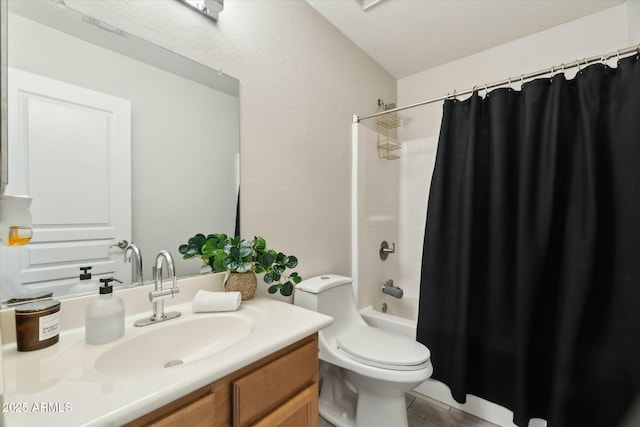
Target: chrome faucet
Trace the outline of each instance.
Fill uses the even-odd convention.
[[[155,285],[154,290],[149,292],[149,299],[153,305],[153,315],[149,318],[141,319],[134,322],[134,326],[144,326],[179,317],[182,313],[178,312],[174,312],[164,313],[164,299],[168,297],[172,297],[179,292],[173,258],[169,252],[163,250],[156,256],[155,267],[155,275],[154,273]],[[163,289],[162,278],[163,264],[166,264],[168,275],[173,279],[172,287],[167,289]]]
[[[382,286],[382,292],[396,298],[401,299],[403,296],[403,289],[400,288],[396,286],[394,286],[394,283],[392,279],[388,279]]]
[[[132,262],[132,285],[137,283],[141,285],[143,284],[143,274],[142,259],[140,249],[132,241],[126,248],[124,254],[124,262]],[[131,259],[134,257],[135,261]]]

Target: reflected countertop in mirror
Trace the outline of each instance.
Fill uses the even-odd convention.
[[[30,244],[18,248],[2,247],[0,251],[1,300],[7,300],[15,290],[52,291],[55,297],[65,296],[79,281],[80,267],[91,266],[93,279],[112,275],[126,283],[130,281],[131,266],[124,263],[124,250],[116,244],[123,241],[135,242],[142,253],[145,280],[151,278],[151,267],[158,252],[164,248],[175,256],[177,273],[182,276],[198,273],[201,266],[196,260],[181,260],[177,247],[196,233],[235,233],[239,190],[239,83],[236,79],[49,0],[20,1],[10,0],[8,19],[9,111],[9,181],[5,194],[27,194],[33,197],[32,210],[34,235]],[[117,151],[111,137],[117,133],[130,137],[129,148],[111,158]],[[35,122],[41,115],[45,132],[25,128],[26,117]],[[21,89],[21,84],[47,87],[41,93]],[[101,145],[94,151],[84,150],[94,138]],[[121,228],[112,224],[116,216],[123,217],[126,224]],[[99,100],[92,104],[77,100],[90,95]],[[78,107],[69,115],[60,105]],[[103,129],[104,136],[99,139],[93,129]],[[31,144],[31,151],[24,149],[26,143]]]

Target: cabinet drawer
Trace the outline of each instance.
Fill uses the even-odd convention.
[[[209,394],[182,408],[168,415],[161,418],[150,424],[151,427],[177,427],[181,426],[188,427],[209,427],[214,425],[215,413],[215,394]]]
[[[315,340],[306,344],[286,355],[256,370],[233,382],[233,427],[245,427],[265,415],[301,390],[317,381],[318,371],[318,352],[317,341]]]

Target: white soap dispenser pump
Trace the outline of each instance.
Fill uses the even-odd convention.
[[[109,277],[100,279],[101,285],[99,289],[99,298],[91,302],[88,306],[86,312],[85,338],[88,344],[102,344],[110,342],[120,337],[124,334],[124,325],[125,309],[123,300],[119,296],[113,295],[113,286],[109,283],[115,279]]]

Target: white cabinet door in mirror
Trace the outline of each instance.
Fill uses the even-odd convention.
[[[131,266],[123,263],[123,249],[110,246],[121,240],[131,238],[131,106],[128,100],[123,99],[16,69],[9,68],[9,181],[5,194],[28,194],[34,199],[31,206],[34,234],[31,243],[22,247],[3,247],[0,256],[2,279],[1,296],[13,296],[26,286],[32,290],[54,290],[54,295],[63,294],[77,283],[81,266],[92,266],[93,275],[112,276],[130,284]]]

